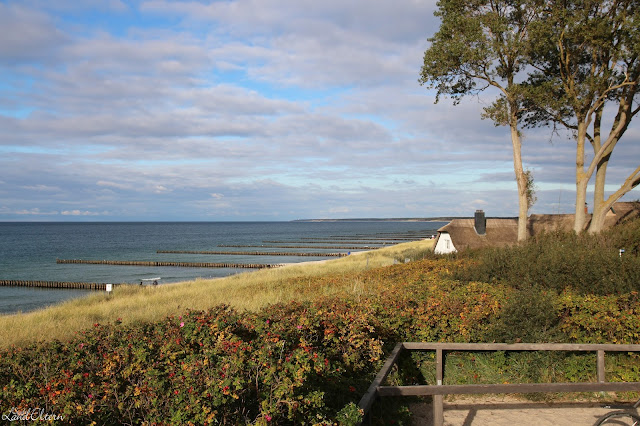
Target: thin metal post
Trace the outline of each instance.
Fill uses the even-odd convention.
[[[443,426],[444,422],[443,409],[443,395],[433,395],[433,422],[434,426]],[[437,386],[443,386],[444,364],[443,350],[439,348],[436,351],[436,376]]]

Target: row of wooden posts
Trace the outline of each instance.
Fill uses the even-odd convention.
[[[377,238],[356,240],[350,239],[304,239],[300,241],[274,240],[263,240],[264,243],[292,244],[305,243],[319,243],[342,244],[372,244],[381,245],[396,244],[399,242],[411,241],[415,241],[415,239],[375,239]]]
[[[343,257],[349,255],[346,253],[321,253],[301,252],[297,253],[289,252],[272,252],[246,251],[237,251],[233,252],[227,251],[194,251],[172,250],[158,250],[157,253],[162,254],[193,254],[216,255],[240,255],[257,256],[261,255],[268,256],[294,256],[307,257],[311,256],[322,257]]]
[[[99,260],[67,259],[57,259],[57,264],[90,264],[136,266],[179,267],[222,268],[242,268],[253,269],[276,268],[283,264],[238,263],[190,262],[156,261]],[[95,290],[105,290],[114,284],[98,283],[27,280],[0,280],[0,286],[15,286],[26,287],[80,289]],[[193,251],[159,250],[156,253],[185,254],[231,255],[246,255],[255,256],[259,255],[272,256],[296,256],[305,257],[309,256],[326,257],[345,257],[349,253],[322,253],[304,252],[306,253],[243,251],[236,252],[214,251]],[[301,248],[361,250],[379,248],[360,245],[356,246],[315,246],[301,245],[295,246],[291,245],[281,246],[253,245],[219,245],[219,247],[246,247]]]
[[[57,264],[93,264],[110,265],[133,266],[173,267],[188,267],[211,268],[248,268],[252,269],[275,268],[282,266],[281,264],[261,264],[255,263],[251,264],[237,263],[223,263],[201,262],[182,262],[160,261],[137,261],[115,260],[94,260],[72,259],[57,259]]]
[[[322,249],[336,249],[359,250],[372,250],[377,249],[382,247],[358,246],[327,246],[305,245],[266,245],[268,244],[260,245],[241,245],[221,244],[217,247],[236,248],[293,248],[297,249],[302,248],[309,249],[307,248]]]
[[[49,288],[61,289],[59,288],[70,289],[99,290],[106,290],[107,283],[69,282],[49,281],[19,280],[0,280],[0,286],[9,287],[26,287]]]
[[[158,261],[137,261],[115,260],[94,260],[72,259],[56,259],[57,264],[97,264],[106,265],[139,266],[178,267],[223,268],[240,268],[255,269],[274,268],[281,267],[283,264],[241,263],[186,262]],[[64,289],[107,290],[107,283],[73,282],[31,280],[0,280],[0,286],[10,286]],[[245,255],[301,256],[340,257],[349,255],[346,253],[313,253],[257,252],[191,251],[181,251],[159,250],[156,253],[190,254]]]

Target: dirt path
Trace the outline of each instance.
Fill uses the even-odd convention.
[[[582,402],[578,401],[549,403],[520,400],[508,397],[493,397],[489,398],[468,398],[445,402],[444,407],[444,426],[512,426],[525,425],[546,426],[593,425],[599,417],[612,410],[600,407],[604,402]],[[412,426],[428,426],[433,424],[432,417],[431,404],[413,404],[410,409],[414,415]]]

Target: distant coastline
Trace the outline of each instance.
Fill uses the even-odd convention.
[[[293,220],[290,222],[449,222],[454,219],[460,219],[465,217],[429,217],[427,218],[361,218],[339,219],[323,219],[319,218],[315,219],[303,219]]]
[[[290,221],[292,222],[450,222],[455,219],[473,219],[473,216],[449,216],[445,217],[437,217],[415,218],[359,218],[327,219],[318,218],[314,219],[300,219]],[[496,218],[505,219],[517,219],[517,217],[487,217],[487,219],[492,219]]]

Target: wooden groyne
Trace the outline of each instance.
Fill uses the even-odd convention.
[[[49,288],[62,289],[74,289],[97,290],[106,290],[106,285],[108,284],[102,283],[72,282],[48,281],[18,280],[0,280],[0,286],[19,287]]]
[[[302,241],[270,240],[266,240],[262,243],[269,244],[316,244],[320,243],[327,244],[340,244],[363,245],[395,245],[399,242],[389,241],[373,241],[361,240],[355,241],[347,240],[343,241],[325,240],[306,240]]]
[[[221,263],[199,262],[182,262],[160,261],[136,261],[104,260],[61,259],[57,259],[57,264],[92,264],[107,265],[130,266],[172,267],[186,267],[209,268],[246,268],[253,269],[276,268],[282,266],[278,264],[258,264],[254,263],[250,264],[238,263]]]
[[[380,248],[382,247],[360,246],[327,246],[305,245],[233,245],[221,244],[217,247],[238,248],[278,248],[301,249],[337,249],[360,250],[371,250]]]
[[[364,238],[342,237],[327,239],[321,239],[310,237],[303,237],[302,240],[309,242],[319,242],[342,241],[352,242],[365,241],[381,241],[385,242],[398,241],[415,241],[420,240],[420,238],[406,237],[398,238],[400,237],[394,237],[380,238],[376,237]]]
[[[193,254],[216,255],[240,255],[257,256],[261,255],[268,256],[299,256],[303,257],[307,256],[326,257],[340,257],[347,256],[347,253],[322,253],[300,252],[270,252],[248,251],[238,251],[234,252],[222,251],[198,251],[164,250],[158,250],[157,254]]]

